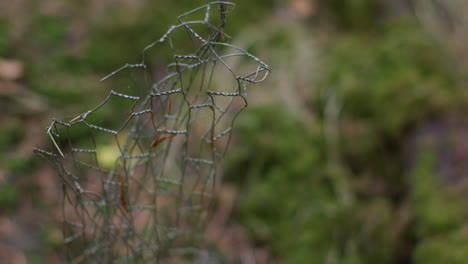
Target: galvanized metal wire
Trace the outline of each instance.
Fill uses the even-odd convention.
[[[52,149],[46,150],[36,148],[35,152],[51,163],[57,172],[63,187],[63,229],[71,263],[154,263],[160,261],[195,261],[203,246],[203,230],[207,216],[207,208],[212,197],[218,176],[220,161],[228,147],[235,118],[247,105],[248,84],[262,82],[269,73],[268,65],[245,50],[228,43],[230,37],[224,31],[228,7],[235,4],[225,1],[215,1],[179,16],[177,25],[173,25],[163,36],[144,48],[140,63],[126,64],[102,79],[102,81],[112,81],[113,88],[105,99],[93,109],[85,111],[69,121],[53,119],[47,130]],[[164,76],[154,81],[148,80],[155,75],[154,58],[150,53],[155,50],[171,58]],[[112,102],[119,103],[126,111],[116,111],[116,115],[112,117],[118,125],[113,127],[99,120],[99,113]],[[112,165],[108,166],[102,162],[104,155],[113,157]],[[103,151],[101,145],[115,151]],[[181,43],[180,36],[185,36],[186,40]],[[192,49],[188,55],[186,49]]]

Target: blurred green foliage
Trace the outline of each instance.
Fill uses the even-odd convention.
[[[441,263],[460,264],[465,263],[468,256],[468,236],[467,227],[466,225],[456,230],[442,235],[441,235],[428,238],[422,241],[415,250],[413,261],[417,264],[434,264]]]
[[[19,200],[19,194],[17,188],[17,186],[10,184],[0,184],[0,211],[3,211],[2,212],[7,209],[15,209]]]
[[[447,232],[463,223],[464,211],[462,201],[431,183],[432,175],[424,174],[425,168],[434,165],[434,161],[423,159],[411,179],[411,186],[406,185],[408,176],[403,169],[401,154],[407,131],[432,118],[447,115],[466,106],[466,99],[456,87],[440,53],[427,36],[411,23],[387,25],[379,34],[353,34],[339,33],[331,37],[323,59],[324,65],[318,84],[322,90],[321,95],[310,98],[310,110],[320,115],[314,124],[304,124],[276,105],[247,111],[238,124],[242,141],[230,152],[236,154],[227,169],[227,179],[244,186],[238,218],[247,225],[259,244],[268,246],[287,263],[399,263],[406,258],[409,250],[404,245],[411,244],[413,233],[401,224],[402,220],[397,212],[404,201],[406,188],[412,188],[410,203],[414,208],[417,233]],[[325,143],[328,138],[324,128],[330,121],[324,111],[332,95],[338,97],[339,119],[338,129],[339,139],[339,161],[330,160],[329,155],[332,150]],[[415,239],[421,239],[423,248],[417,250],[415,259],[422,259],[417,255],[435,243],[426,244],[425,237],[415,234]],[[437,260],[443,260],[445,252]]]
[[[14,156],[16,157],[12,157],[8,158],[7,169],[12,173],[29,173],[38,168],[39,162],[35,157],[27,156]]]
[[[429,119],[450,114],[466,107],[467,96],[460,93],[442,53],[412,21],[389,22],[381,18],[382,2],[375,0],[321,0],[318,5],[325,8],[329,19],[335,23],[339,33],[324,32],[327,36],[323,48],[323,65],[316,84],[322,91],[308,99],[309,110],[318,118],[312,123],[306,123],[277,105],[248,109],[238,121],[240,143],[231,147],[225,179],[240,185],[243,193],[236,217],[247,226],[256,244],[266,246],[285,263],[328,263],[349,264],[372,263],[401,263],[408,260],[408,252],[414,264],[465,263],[468,256],[466,208],[462,193],[438,179],[435,154],[428,148],[418,159],[409,176],[404,170],[401,154],[407,132]],[[81,52],[72,52],[66,48],[72,22],[69,17],[38,13],[29,18],[29,29],[22,40],[14,42],[8,21],[0,20],[0,56],[23,58],[27,66],[26,85],[49,99],[51,107],[70,119],[100,102],[107,94],[113,81],[98,83],[99,78],[128,62],[139,62],[141,51],[148,44],[160,38],[170,25],[176,23],[178,15],[207,1],[149,1],[147,6],[136,13],[114,6],[102,18],[88,22],[89,38]],[[225,31],[233,36],[251,26],[274,27],[267,18],[273,14],[274,0],[255,1],[239,0],[229,13]],[[329,121],[323,111],[331,96],[337,96],[340,108],[338,160],[331,160],[325,127]],[[255,54],[273,49],[289,55],[294,46],[287,30],[268,30],[267,43],[254,43],[245,48]],[[29,157],[2,158],[2,165],[13,175],[27,175],[39,166]],[[18,190],[12,184],[1,184],[0,189],[0,209],[15,208],[19,198]],[[17,127],[3,127],[0,131],[0,151],[8,151],[22,136]],[[102,121],[101,126],[116,127],[122,121],[112,119],[122,102],[112,101],[107,108],[91,118]],[[407,201],[411,208],[411,227],[401,227],[399,209]],[[165,62],[172,54],[157,51],[150,55],[156,63]],[[72,141],[79,141],[87,133],[85,127],[71,136]],[[50,247],[57,247],[56,237],[45,237]],[[36,187],[31,184],[24,189],[33,193]],[[183,42],[185,36],[177,36],[175,42]]]
[[[381,1],[375,0],[349,0],[345,1],[341,0],[319,0],[319,5],[329,12],[328,14],[340,30],[347,30],[366,31],[378,29],[380,22],[379,16],[382,5]]]
[[[436,236],[450,232],[462,226],[464,222],[466,214],[466,208],[463,208],[466,204],[464,197],[455,190],[453,186],[448,186],[444,184],[440,175],[437,175],[437,170],[435,166],[437,163],[434,152],[430,150],[423,151],[411,176],[411,197],[415,215],[418,220],[416,231],[416,235],[420,238],[431,236]]]
[[[338,95],[342,99],[343,111],[343,118],[354,120],[360,120],[367,123],[376,134],[396,138],[401,135],[408,126],[416,123],[429,115],[441,115],[460,102],[454,94],[456,90],[450,74],[444,63],[443,57],[438,55],[437,49],[427,36],[413,25],[409,24],[394,24],[382,34],[373,38],[367,35],[361,36],[357,35],[340,37],[336,39],[328,52],[326,64],[327,71],[322,81],[322,86],[326,90],[335,89]]]
[[[287,263],[322,263],[327,259],[332,259],[338,263],[389,263],[394,258],[395,236],[392,230],[394,213],[390,200],[381,197],[368,201],[355,201],[349,181],[352,176],[345,170],[327,162],[324,141],[320,126],[311,129],[306,127],[287,113],[278,113],[275,106],[267,108],[250,110],[248,116],[242,119],[240,126],[243,142],[236,148],[234,161],[226,170],[226,179],[243,184],[246,188],[240,206],[240,218],[249,228],[257,243],[269,245]],[[362,222],[367,222],[368,226],[363,226]]]
[[[20,128],[18,124],[5,124],[0,131],[0,150],[2,153],[7,150],[15,144],[16,144],[21,140],[23,133]],[[0,153],[0,157],[2,156]]]
[[[60,46],[64,46],[69,26],[68,22],[65,18],[57,16],[47,15],[38,15],[31,23],[35,26],[31,31],[34,35],[31,37],[35,40],[38,47],[42,49],[42,53],[46,54],[55,50],[60,49]]]
[[[11,42],[10,37],[10,33],[8,29],[8,24],[6,21],[2,20],[0,20],[0,56],[6,56],[10,48]]]
[[[414,263],[419,264],[445,263],[460,264],[465,263],[468,250],[467,230],[468,226],[466,222],[467,209],[465,195],[466,191],[466,187],[453,185],[448,185],[442,181],[442,177],[438,174],[435,165],[437,162],[434,151],[427,147],[422,153],[418,162],[411,175],[411,198],[415,216],[416,226],[416,238],[420,241],[417,245],[413,257]]]

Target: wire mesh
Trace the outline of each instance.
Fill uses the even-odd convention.
[[[51,151],[36,148],[35,152],[50,162],[58,173],[63,189],[63,229],[68,256],[72,263],[94,262],[99,263],[143,263],[159,261],[192,260],[199,254],[203,239],[203,228],[206,222],[207,211],[215,186],[221,159],[226,152],[235,118],[247,105],[247,84],[261,82],[268,76],[269,68],[265,63],[245,50],[225,42],[230,38],[224,31],[227,8],[235,4],[217,0],[179,16],[177,25],[173,25],[162,37],[143,49],[141,63],[126,64],[102,79],[112,81],[112,89],[105,100],[96,107],[77,116],[69,121],[54,119],[47,129],[51,144]],[[100,120],[99,112],[113,105],[119,109],[112,118],[113,122],[109,124]],[[157,63],[165,56],[169,58],[165,74],[160,78],[153,77],[159,74]],[[111,151],[104,151],[102,146]]]

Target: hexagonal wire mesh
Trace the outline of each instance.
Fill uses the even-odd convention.
[[[143,263],[167,260],[189,260],[198,254],[203,238],[203,228],[206,221],[208,205],[212,196],[220,160],[223,156],[230,141],[233,122],[240,111],[247,106],[247,84],[263,81],[268,75],[269,67],[256,57],[246,51],[225,42],[229,37],[224,32],[226,9],[234,3],[217,0],[179,16],[179,24],[173,26],[158,40],[147,46],[142,53],[142,61],[137,64],[127,64],[103,78],[112,80],[114,89],[110,91],[106,99],[95,108],[85,112],[67,122],[54,119],[47,129],[53,151],[48,151],[36,148],[35,152],[50,162],[58,173],[63,187],[63,228],[69,256],[73,263],[89,262],[104,263]],[[155,72],[150,62],[154,58],[148,54],[155,50],[158,56],[169,54],[170,60],[167,66],[167,74],[155,81],[148,81]],[[122,121],[115,127],[104,125],[97,114],[109,104],[117,104],[125,115],[112,117],[114,121]],[[102,150],[103,145],[115,152]],[[111,161],[104,162],[106,154]]]

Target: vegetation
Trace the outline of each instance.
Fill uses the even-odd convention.
[[[234,210],[232,221],[245,227],[254,246],[264,248],[283,263],[328,263],[351,264],[369,263],[462,264],[468,258],[466,182],[462,175],[455,180],[449,177],[441,164],[448,159],[458,158],[467,162],[466,145],[458,154],[454,150],[463,140],[459,134],[449,131],[467,131],[461,116],[468,106],[465,83],[460,82],[444,50],[420,26],[413,15],[395,16],[383,13],[383,1],[374,0],[344,1],[317,1],[317,13],[302,21],[280,26],[274,23],[287,7],[286,1],[275,4],[270,1],[242,1],[229,13],[226,32],[248,43],[247,49],[271,60],[274,75],[299,74],[302,66],[289,59],[304,56],[296,47],[299,42],[306,50],[320,54],[310,64],[318,65],[294,86],[278,87],[292,82],[293,77],[284,82],[267,84],[278,88],[259,86],[250,100],[249,107],[238,120],[236,133],[225,166],[224,181],[238,186],[240,198]],[[104,15],[88,17],[81,7],[65,4],[65,13],[44,12],[38,7],[30,15],[6,16],[0,22],[0,57],[21,60],[26,66],[25,75],[17,82],[49,101],[46,114],[14,115],[7,111],[0,135],[0,218],[21,217],[20,210],[24,199],[42,207],[37,214],[46,214],[57,206],[44,191],[39,176],[43,164],[18,150],[29,136],[28,120],[49,120],[49,115],[76,114],[96,104],[95,98],[105,98],[113,82],[98,83],[99,78],[125,63],[139,61],[139,50],[161,35],[179,14],[204,2],[184,0],[176,3],[169,1],[149,1],[145,7],[128,9],[112,5]],[[50,248],[58,248],[57,221],[43,227],[45,241],[36,243],[33,250],[22,249],[31,263],[46,262]],[[309,91],[298,102],[310,118],[306,118],[284,103],[280,89],[294,93],[301,89]],[[121,109],[117,104],[100,112],[102,121],[113,125],[113,114]],[[11,30],[16,19],[25,25],[22,32],[16,33]],[[0,94],[0,103],[13,100],[14,96]],[[431,134],[435,126],[441,126],[442,134]],[[462,165],[450,163],[452,167],[461,166],[461,174],[467,175]],[[84,37],[80,35],[76,27],[84,27]],[[262,97],[270,98],[268,105],[260,102]],[[249,37],[262,40],[248,42]],[[78,132],[73,137],[79,138],[84,136]],[[158,54],[162,61],[168,55]],[[244,35],[255,31],[257,35]]]
[[[425,143],[420,146],[410,146],[409,135],[425,123],[455,115],[467,106],[466,96],[454,82],[439,49],[414,21],[390,21],[377,32],[344,31],[327,38],[322,70],[317,83],[321,92],[309,98],[309,111],[318,117],[313,124],[305,123],[281,109],[279,102],[264,108],[250,109],[242,120],[239,130],[241,142],[235,145],[227,171],[227,180],[242,185],[242,196],[238,211],[238,220],[246,224],[259,245],[267,245],[287,263],[398,263],[411,260],[415,263],[463,263],[468,244],[462,238],[466,231],[465,222],[466,204],[460,193],[450,184],[438,181],[442,176],[437,173],[438,160],[444,157],[426,148]],[[337,100],[338,122],[333,128],[337,134],[337,146],[327,145],[330,121],[326,110],[331,100]],[[414,157],[405,157],[405,152],[412,148]]]

